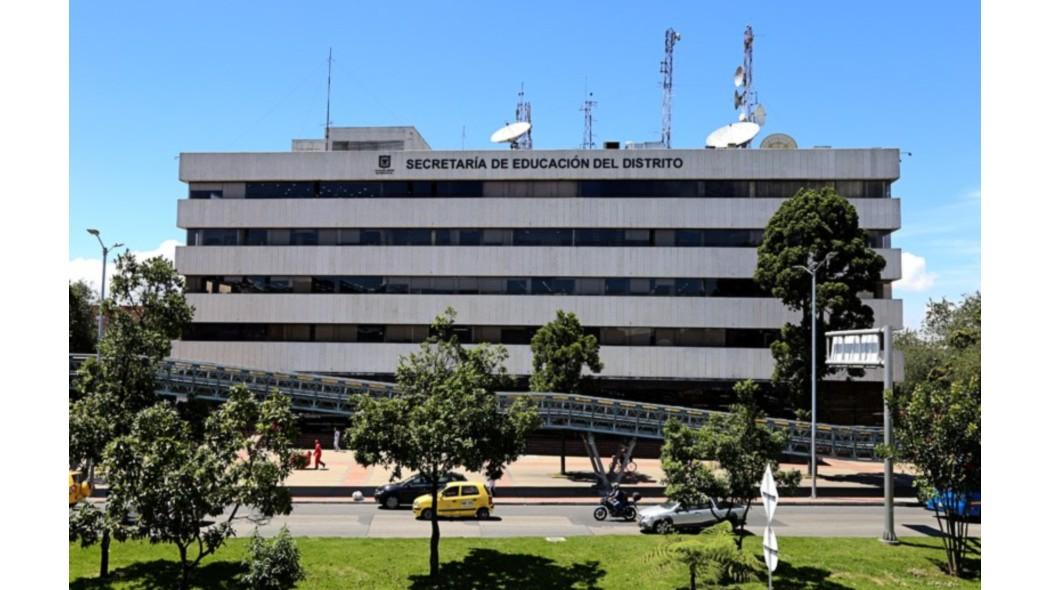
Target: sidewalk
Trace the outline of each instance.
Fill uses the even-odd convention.
[[[566,457],[566,475],[560,474],[560,456],[526,455],[510,465],[495,485],[495,496],[503,503],[540,504],[593,503],[596,495],[595,478],[588,457]],[[376,466],[365,468],[353,461],[353,452],[325,450],[322,456],[327,468],[316,470],[312,468],[294,471],[285,482],[298,502],[349,502],[354,491],[359,491],[371,502],[374,489],[391,481],[391,470]],[[781,469],[799,469],[804,475],[794,497],[784,497],[784,504],[882,504],[883,463],[876,462],[823,459],[818,471],[818,499],[809,498],[810,479],[805,474],[806,464],[782,464]],[[658,459],[636,459],[637,473],[625,475],[621,485],[630,492],[636,491],[642,494],[644,503],[663,501],[663,473]],[[914,492],[911,487],[911,478],[906,469],[896,468],[896,496],[914,503]],[[469,479],[485,480],[484,474],[459,471]],[[403,472],[400,479],[408,478],[413,473]]]

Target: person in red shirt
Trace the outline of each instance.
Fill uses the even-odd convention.
[[[322,453],[322,449],[319,440],[315,440],[314,455],[315,465],[315,469],[322,467],[326,468],[326,464],[321,460]]]

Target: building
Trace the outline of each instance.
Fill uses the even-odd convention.
[[[186,277],[189,302],[197,309],[192,327],[173,346],[172,357],[271,370],[308,371],[390,380],[399,356],[416,349],[433,317],[450,305],[457,310],[461,341],[507,344],[510,373],[527,376],[531,369],[529,338],[560,309],[574,312],[599,339],[605,369],[591,387],[598,393],[671,403],[718,406],[735,380],[769,380],[774,363],[768,345],[783,323],[799,319],[777,300],[761,294],[752,279],[764,226],[780,204],[802,187],[830,183],[853,203],[873,245],[887,261],[880,289],[867,295],[878,325],[902,326],[902,302],[891,297],[891,282],[901,277],[900,251],[891,248],[891,233],[900,227],[900,205],[889,189],[900,173],[897,149],[432,150],[413,127],[331,129],[329,151],[324,140],[295,140],[289,153],[183,153],[180,158],[180,179],[188,184],[188,197],[178,202],[178,226],[187,230],[187,245],[176,250],[176,267]],[[873,370],[858,382],[831,384],[822,406],[836,423],[875,422],[881,409],[881,373]]]

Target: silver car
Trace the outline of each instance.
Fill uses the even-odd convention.
[[[638,523],[643,532],[653,532],[664,534],[680,531],[695,531],[723,520],[727,520],[733,523],[743,518],[744,507],[725,505],[717,507],[713,501],[706,506],[684,506],[677,502],[670,502],[643,509],[638,512]]]

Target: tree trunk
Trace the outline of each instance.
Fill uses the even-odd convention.
[[[178,586],[180,590],[187,590],[189,586],[189,567],[187,561],[187,547],[180,544],[178,546],[180,554],[180,573]]]
[[[437,478],[436,475],[431,480],[431,501],[432,499],[431,522],[430,555],[430,578],[434,581],[438,580],[439,568],[439,550],[440,532],[438,522],[438,495]]]
[[[99,577],[104,578],[108,576],[109,562],[110,535],[107,528],[103,532],[100,544],[100,562]]]
[[[690,569],[690,590],[696,590],[696,566],[691,564]]]

